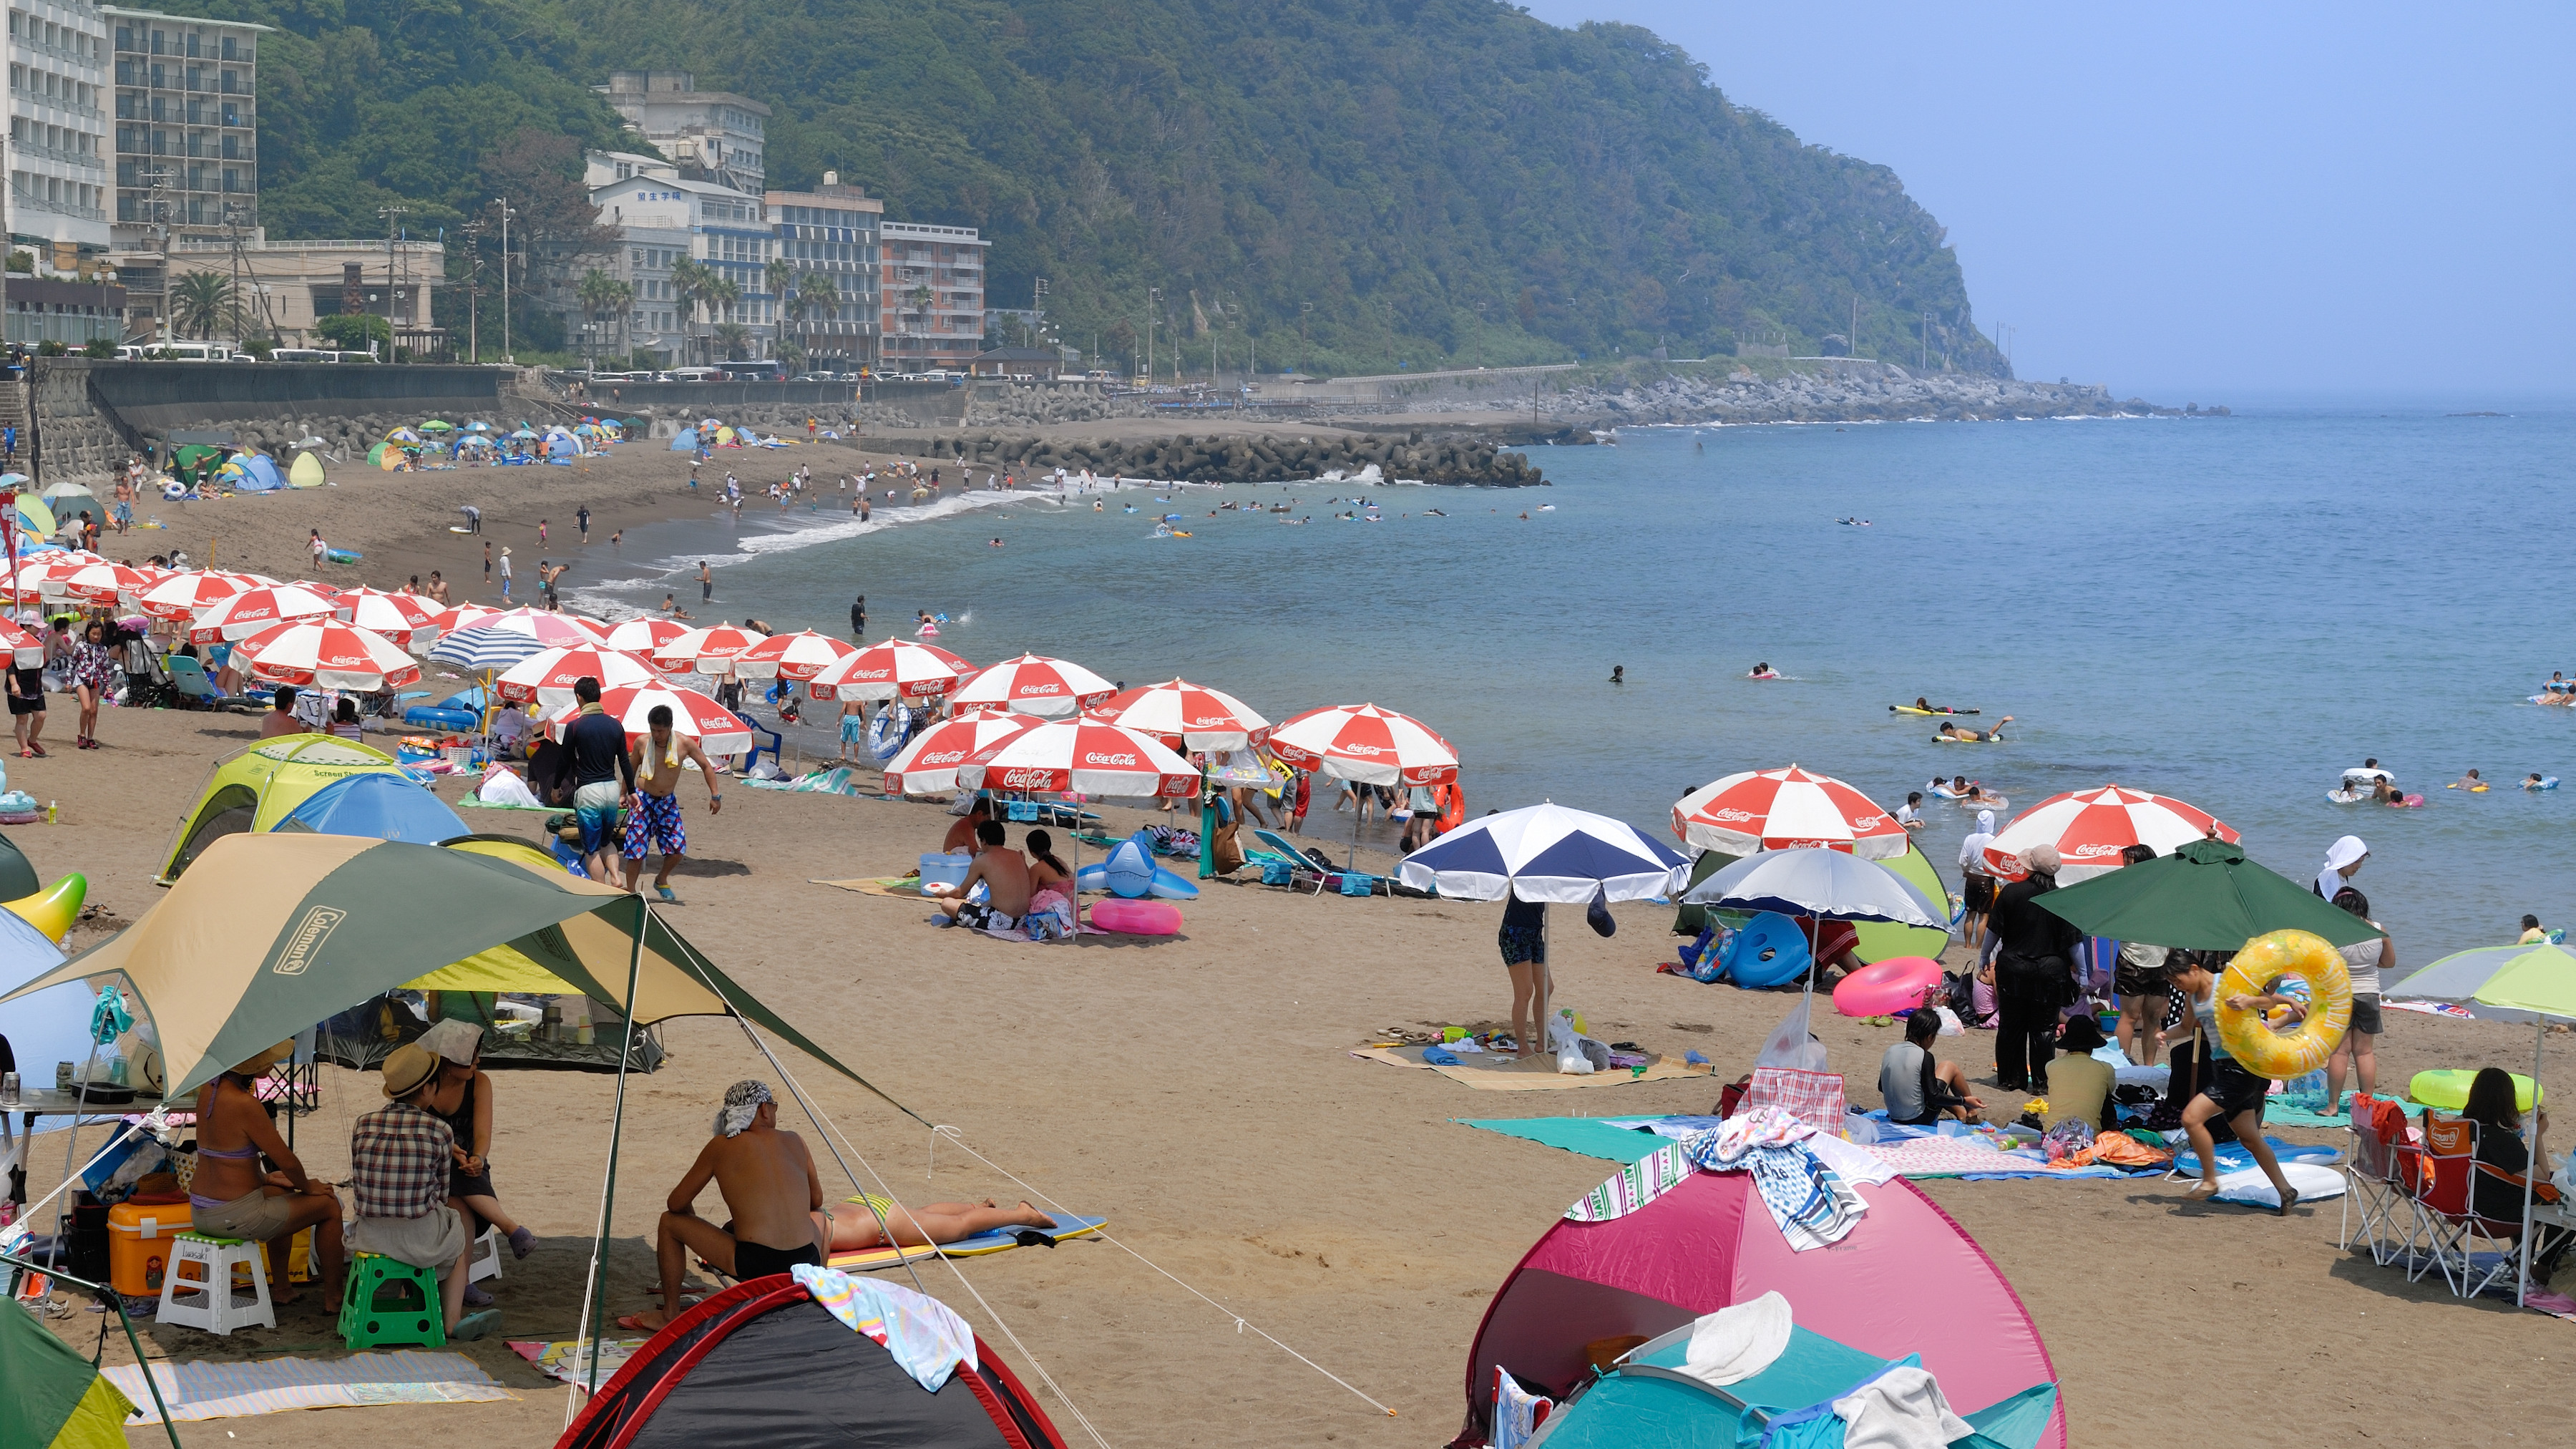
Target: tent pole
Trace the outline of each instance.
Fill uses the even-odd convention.
[[[649,906],[639,890],[634,896],[638,918],[631,950],[628,989],[622,1005],[623,1025],[621,1052],[612,1115],[611,1141],[596,1236],[588,1270],[579,1343],[586,1339],[589,1347],[585,1394],[595,1396],[602,1345],[600,1334],[592,1332],[595,1324],[604,1332],[605,1281],[602,1271],[609,1234],[623,1111],[634,1040],[640,965],[651,917]],[[676,1305],[664,1304],[668,1316]]]
[[[2518,1307],[2525,1306],[2532,1266],[2532,1246],[2534,1178],[2547,1169],[2546,1158],[2535,1129],[2532,1151],[2527,1156],[2526,1168],[2523,1174],[2524,1186],[2519,1253],[2521,1265],[2517,1283],[2516,1302]],[[2542,1064],[2547,1020],[2535,1013],[2535,1051],[2532,1077],[2535,1095],[2535,1114],[2538,1110]]]

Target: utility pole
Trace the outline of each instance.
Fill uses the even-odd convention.
[[[469,345],[472,363],[479,365],[479,277],[481,265],[480,242],[487,228],[479,216],[464,223],[461,229],[468,238],[469,250],[469,271],[468,284],[469,306]]]
[[[1857,319],[1859,298],[1855,292],[1852,303],[1852,314],[1850,348],[1850,355],[1857,360],[1861,355],[1860,342]]]
[[[504,362],[515,366],[514,351],[511,344],[511,324],[509,290],[511,257],[509,239],[509,222],[515,214],[505,197],[499,199],[502,236],[501,275],[501,297],[503,302]]]
[[[1156,323],[1155,314],[1162,296],[1161,288],[1149,288],[1146,319],[1148,324],[1145,378],[1145,386],[1150,389],[1154,384],[1154,334]]]
[[[398,291],[396,238],[398,233],[399,217],[411,209],[405,206],[389,205],[377,208],[377,214],[386,220],[387,229],[387,278],[386,317],[388,328],[386,361],[394,361],[396,339],[395,308]]]
[[[1043,303],[1049,292],[1050,284],[1046,277],[1039,277],[1034,280],[1029,345],[1034,346],[1036,329],[1043,316]]]

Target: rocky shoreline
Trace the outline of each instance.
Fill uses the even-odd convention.
[[[1916,377],[1890,364],[1849,363],[1822,373],[1795,372],[1767,381],[1745,370],[1721,381],[1674,374],[1647,381],[1568,388],[1543,402],[1542,415],[1567,424],[1600,428],[1625,424],[1752,423],[1821,423],[1918,420],[1967,421],[2084,417],[2224,416],[2228,409],[2172,409],[2137,399],[2115,400],[2108,387],[2090,384],[2046,383],[1940,374]]]
[[[1373,466],[1385,480],[1496,486],[1541,486],[1547,481],[1522,453],[1507,451],[1505,441],[1481,432],[1414,429],[1397,432],[1331,435],[1278,431],[1188,434],[1141,439],[996,434],[979,431],[932,435],[917,446],[918,455],[928,460],[954,459],[976,466],[1050,472],[1059,467],[1074,472],[1218,482],[1261,482],[1358,474]]]

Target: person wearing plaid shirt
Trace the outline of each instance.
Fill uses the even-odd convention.
[[[473,1241],[471,1220],[449,1201],[449,1171],[456,1139],[439,1114],[456,1111],[465,1083],[442,1072],[438,1055],[414,1043],[397,1048],[382,1065],[387,1105],[358,1118],[351,1133],[352,1193],[357,1215],[346,1233],[350,1249],[437,1270],[445,1331],[451,1340],[479,1339],[498,1325],[498,1312],[462,1313]]]

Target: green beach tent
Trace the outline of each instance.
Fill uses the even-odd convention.
[[[307,732],[269,738],[216,764],[193,806],[181,818],[159,880],[163,885],[175,880],[216,840],[231,833],[266,832],[322,788],[354,774],[387,773],[406,779],[396,758],[359,743]]]
[[[2324,901],[2308,889],[2248,859],[2240,845],[2205,839],[2183,845],[2172,854],[2135,864],[2035,897],[2038,905],[2091,935],[2189,950],[2235,951],[2257,936],[2283,929],[2306,931],[2340,947],[2377,939],[2380,929]]]
[[[1938,958],[1950,939],[1949,931],[1891,923],[1865,922],[1855,924],[1859,939],[1855,951],[1864,964],[1912,956]],[[1916,843],[1909,840],[1907,852],[1901,857],[1876,861],[1919,890],[1929,901],[1946,906],[1950,901],[1949,892],[1931,863]]]
[[[0,1297],[0,1444],[36,1449],[124,1449],[128,1443],[123,1426],[137,1408],[81,1354],[38,1322],[14,1297]]]
[[[318,455],[310,450],[298,454],[287,476],[290,485],[299,489],[319,488],[326,482],[326,473]]]

